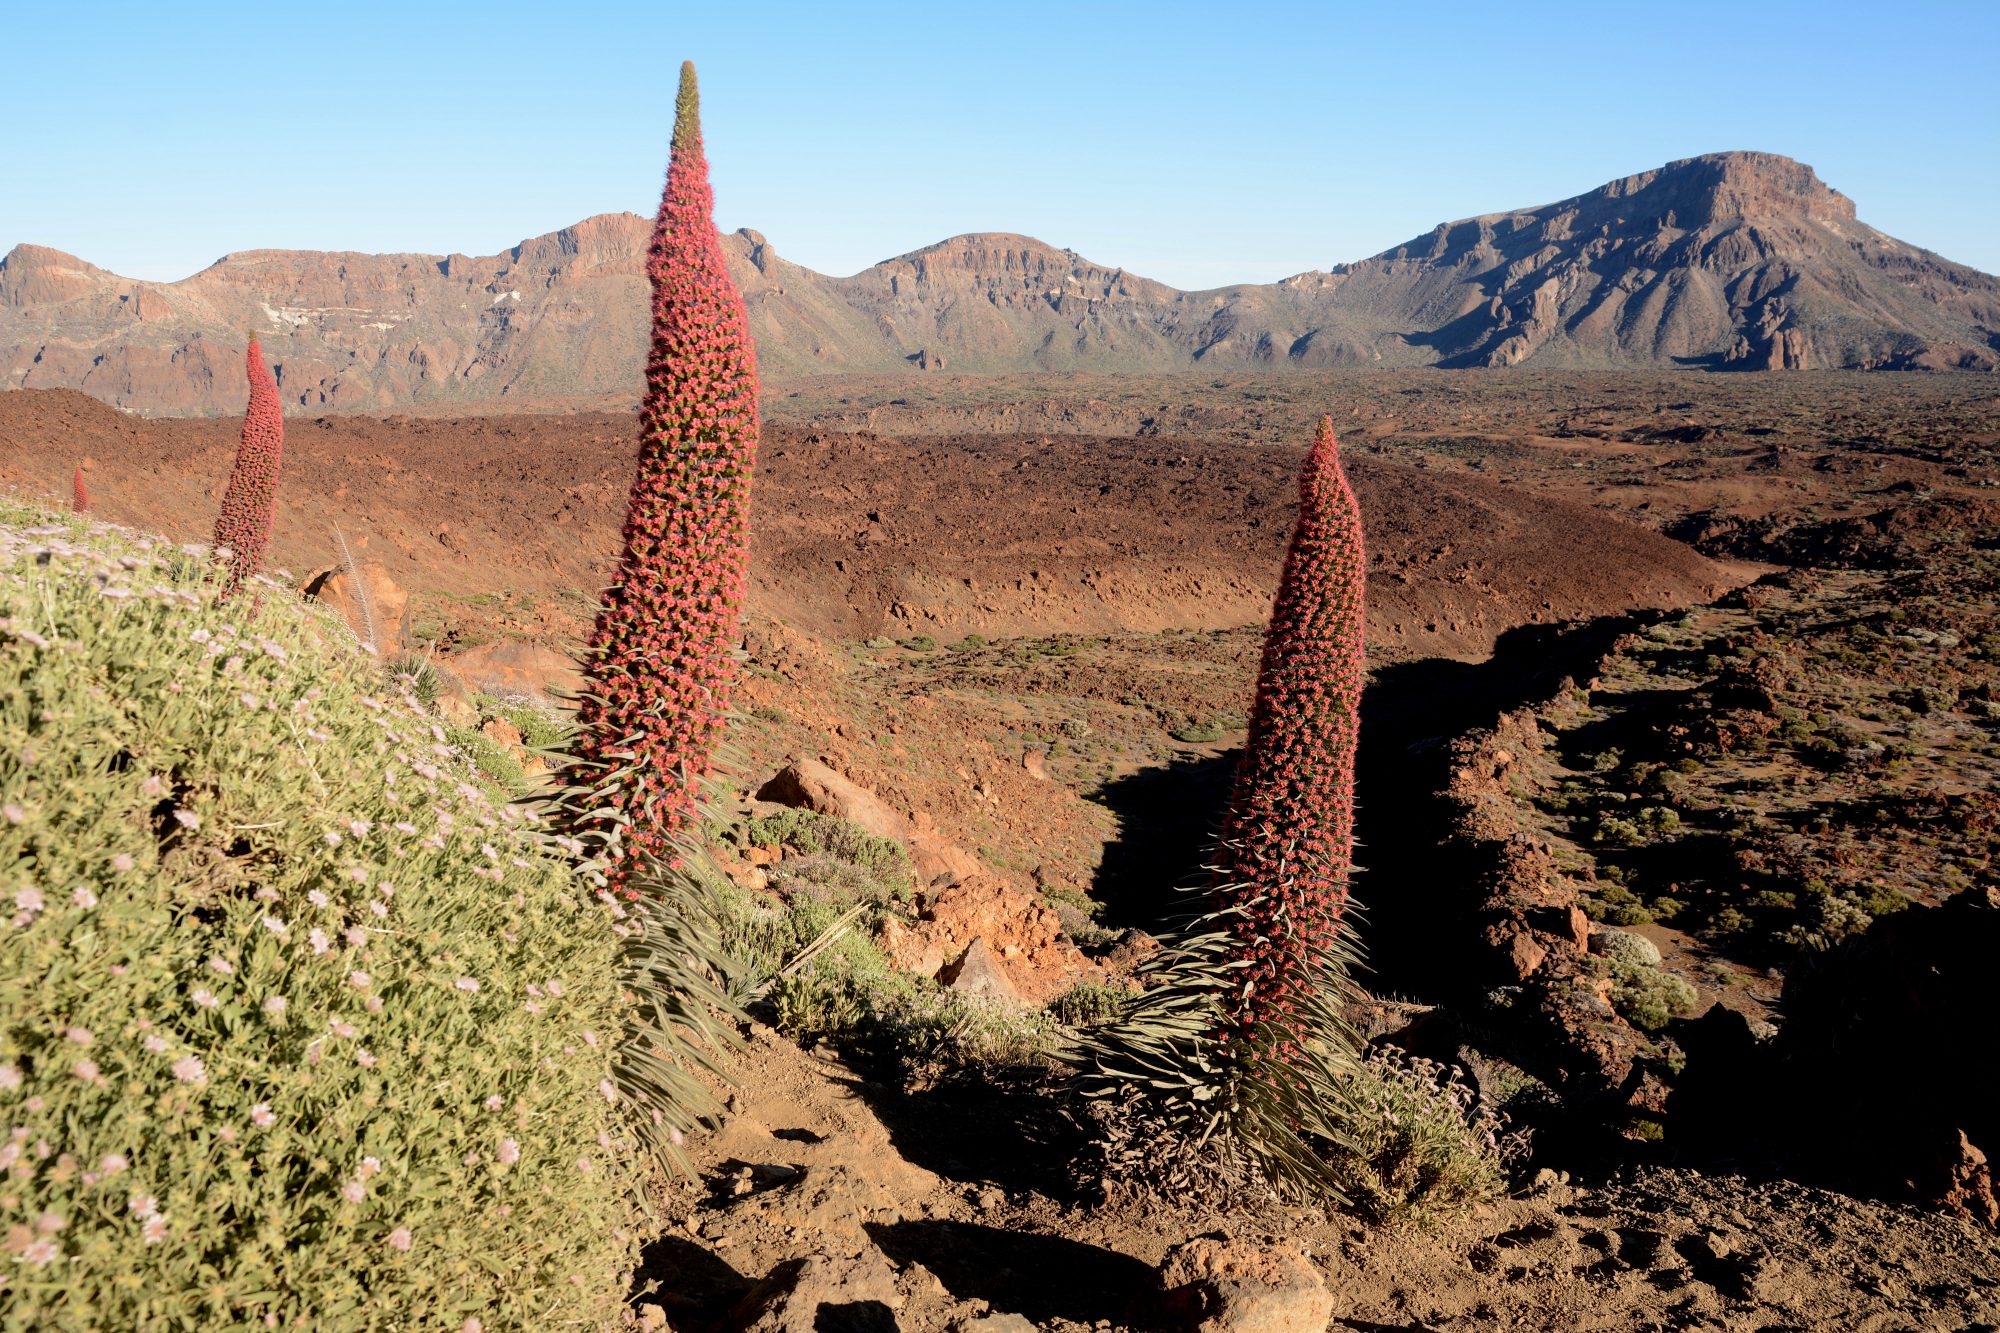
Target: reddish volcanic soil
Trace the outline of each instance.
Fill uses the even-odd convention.
[[[753,587],[732,766],[743,800],[787,755],[814,755],[1006,881],[1072,913],[1094,902],[1114,927],[1150,921],[1167,886],[1201,854],[1241,730],[1311,419],[1336,402],[1371,545],[1371,687],[1363,745],[1361,893],[1378,981],[1457,987],[1490,943],[1460,899],[1487,893],[1557,835],[1530,788],[1547,700],[1629,706],[1634,748],[1677,715],[1638,710],[1696,684],[1713,621],[1779,609],[1767,584],[1670,624],[1624,611],[1699,608],[1781,562],[1867,582],[1907,568],[1961,571],[1989,552],[2000,517],[2000,401],[1972,378],[1382,373],[1317,378],[894,383],[888,403],[852,384],[773,398],[754,504]],[[1375,1229],[1341,1215],[1129,1197],[1086,1209],[1060,1177],[1076,1138],[1027,1093],[997,1085],[899,1090],[760,1029],[724,1127],[692,1145],[701,1177],[665,1199],[679,1225],[648,1247],[669,1328],[713,1328],[761,1275],[834,1252],[828,1311],[894,1301],[905,1331],[1134,1328],[1160,1255],[1193,1233],[1280,1234],[1308,1250],[1337,1301],[1336,1329],[1995,1328],[2000,1247],[1965,1223],[1780,1181],[1754,1181],[1620,1140],[1622,1157],[1553,1162],[1507,1198],[1424,1232]],[[411,594],[407,625],[470,678],[471,648],[577,637],[611,568],[635,450],[630,416],[291,419],[274,561],[302,576],[334,563],[335,528]],[[98,517],[206,541],[237,436],[235,420],[141,420],[67,391],[0,393],[0,489],[67,502],[71,467],[82,465]],[[1961,658],[2000,662],[1985,591],[1898,584],[1868,605],[1799,583],[1799,625],[1881,611],[1880,650],[1916,659],[1920,629],[1968,688],[1895,716],[1916,778],[1955,754],[2000,762],[2000,695]],[[1785,632],[1876,690],[1844,706],[1887,710],[1912,684],[1824,631]],[[1647,689],[1619,690],[1618,653],[1647,653]],[[1900,1120],[1870,1121],[1872,1158],[1898,1146]],[[1591,758],[1556,790],[1613,778]],[[1666,965],[1692,970],[1688,939],[1674,938]],[[1731,794],[1743,808],[1778,796],[1756,785]]]
[[[1294,481],[1306,438],[1282,445],[1158,437],[838,435],[777,423],[767,429],[756,492],[752,611],[834,639],[929,632],[942,637],[1234,627],[1262,620],[1291,523]],[[274,562],[301,575],[333,564],[334,525],[411,593],[582,592],[581,608],[610,572],[633,456],[633,421],[619,414],[464,419],[334,417],[290,420]],[[1371,536],[1371,638],[1380,655],[1479,657],[1512,625],[1704,602],[1743,576],[1651,531],[1570,501],[1375,445],[1356,445],[1349,461]],[[113,521],[205,541],[234,447],[237,422],[134,419],[70,391],[0,393],[0,487],[65,494],[72,465],[83,464],[96,512]],[[513,630],[562,636],[579,623],[552,606]]]

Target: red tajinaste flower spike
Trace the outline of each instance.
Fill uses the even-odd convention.
[[[224,589],[225,597],[260,570],[271,533],[280,471],[283,439],[282,408],[275,379],[265,365],[258,340],[252,336],[245,355],[250,392],[237,453],[214,530],[213,543],[230,551],[230,566]]]
[[[653,329],[641,423],[638,471],[630,495],[620,567],[600,609],[590,644],[588,692],[579,711],[582,758],[606,765],[637,764],[638,778],[604,794],[629,823],[612,883],[629,896],[631,879],[650,860],[671,860],[674,836],[689,823],[720,731],[736,673],[730,649],[736,639],[747,564],[748,501],[759,431],[755,358],[742,299],[727,271],[721,242],[712,220],[713,200],[701,136],[694,67],[683,64],[669,167],[647,261],[653,296]]]
[[[1240,990],[1226,998],[1227,1041],[1262,1044],[1268,1029],[1325,988],[1328,958],[1338,956],[1353,851],[1355,758],[1365,669],[1365,547],[1359,507],[1343,471],[1330,417],[1321,420],[1301,477],[1299,520],[1286,557],[1263,654],[1248,742],[1223,832],[1215,883],[1241,912],[1231,919],[1239,956],[1247,965]],[[1273,1043],[1281,1058],[1287,1038]]]
[[[86,513],[89,508],[89,497],[81,467],[77,466],[73,473],[72,511],[79,514]]]

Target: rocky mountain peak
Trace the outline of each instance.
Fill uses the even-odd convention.
[[[1853,201],[1824,184],[1809,165],[1778,154],[1734,150],[1673,161],[1658,169],[1608,184],[1599,192],[1609,199],[1645,195],[1675,212],[1682,229],[1724,224],[1737,219],[1851,222],[1856,217]]]
[[[77,257],[50,247],[21,243],[0,259],[0,307],[19,307],[44,302],[69,300],[91,289],[99,279],[110,276],[102,270]]]
[[[1509,365],[2000,370],[2000,281],[1883,235],[1856,220],[1854,205],[1801,163],[1773,153],[1727,152],[1682,159],[1553,203],[1452,221],[1375,257],[1277,282],[1185,292],[1015,232],[969,232],[842,278],[786,261],[761,233],[743,228],[722,238],[768,380],[948,368],[955,373]],[[74,387],[121,406],[154,413],[240,410],[240,339],[252,328],[264,337],[291,403],[315,411],[567,406],[630,402],[638,394],[649,303],[644,262],[652,221],[616,212],[595,216],[486,256],[244,250],[179,283],[134,282],[47,247],[20,245],[0,265],[0,387]]]

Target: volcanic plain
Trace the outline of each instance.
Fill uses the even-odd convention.
[[[1413,1048],[1524,1071],[1585,1112],[1547,1117],[1514,1197],[1424,1234],[1364,1234],[1351,1220],[1127,1199],[1089,1208],[1059,1177],[1023,1166],[1074,1132],[952,1088],[898,1089],[771,1036],[678,1205],[687,1222],[652,1258],[683,1277],[676,1328],[720,1319],[765,1272],[796,1258],[835,1255],[862,1285],[879,1257],[908,1330],[1018,1313],[1042,1328],[1116,1328],[1165,1249],[1205,1229],[1278,1234],[1313,1248],[1349,1328],[1984,1328],[2000,1323],[2000,1267],[1989,1173],[1905,1154],[1886,1174],[1776,1150],[1791,1109],[1764,1098],[1739,1142],[1715,1133],[1715,1099],[1674,1100],[1721,1008],[1746,1025],[1784,1025],[1783,989],[1801,947],[1971,890],[1997,895],[1990,791],[2000,750],[2000,641],[1993,562],[2000,503],[2000,394],[1974,376],[1513,371],[1370,370],[1224,376],[829,377],[772,389],[756,485],[744,696],[727,775],[744,807],[788,759],[816,759],[977,859],[981,872],[1059,907],[1080,932],[1156,927],[1224,798],[1313,420],[1333,416],[1369,527],[1371,685],[1360,796],[1371,984]],[[617,551],[636,423],[624,413],[468,417],[291,416],[273,558],[304,586],[331,587],[348,546],[383,649],[424,653],[495,694],[559,687]],[[234,420],[137,418],[68,390],[0,392],[0,488],[57,496],[82,467],[98,517],[203,541],[235,446]],[[1695,998],[1653,1025],[1572,1005],[1594,922],[1644,933]],[[805,1186],[730,1188],[746,1160],[800,1167]],[[1990,1035],[1986,1013],[1911,1012],[1910,1023]],[[1894,1100],[1875,1102],[1884,1138],[1931,1127]],[[1689,728],[1692,706],[1736,729]]]

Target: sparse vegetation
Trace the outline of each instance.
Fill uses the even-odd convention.
[[[1692,1014],[1698,1005],[1698,994],[1690,983],[1653,965],[1628,958],[1613,958],[1610,963],[1613,1008],[1636,1026],[1648,1032],[1659,1032],[1671,1019]]]

